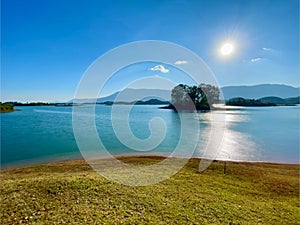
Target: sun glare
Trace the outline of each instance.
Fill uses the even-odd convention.
[[[234,48],[234,46],[230,43],[226,43],[221,47],[220,51],[223,56],[227,56],[231,54],[233,52]]]

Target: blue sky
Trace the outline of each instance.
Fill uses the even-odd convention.
[[[220,86],[235,85],[249,85],[265,83],[278,83],[300,87],[299,80],[299,0],[257,0],[247,1],[239,0],[235,1],[225,0],[165,0],[108,1],[90,0],[86,1],[72,0],[25,0],[1,0],[1,101],[15,100],[24,102],[29,101],[63,101],[72,99],[78,83],[86,70],[92,62],[109,50],[123,44],[135,41],[146,40],[162,40],[176,43],[190,49],[201,57],[215,74]],[[176,82],[188,82],[178,73],[163,73],[159,70],[153,71],[149,70],[148,65],[144,65],[146,70],[138,75],[142,77],[150,74],[168,76]],[[103,95],[111,93],[121,88],[125,79],[120,78],[107,85]],[[222,44],[227,41],[234,45],[234,52],[228,57],[221,56],[219,50]],[[133,75],[127,69],[123,69],[124,77]]]

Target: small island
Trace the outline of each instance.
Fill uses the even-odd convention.
[[[219,96],[220,98],[220,91],[218,87],[208,84],[203,83],[198,86],[192,86],[181,84],[178,85],[173,88],[171,94],[171,102],[173,103],[161,108],[166,109],[172,109],[176,111],[195,111],[193,110],[202,111],[207,111],[211,109],[215,103],[219,103],[220,101]]]

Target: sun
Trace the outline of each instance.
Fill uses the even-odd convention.
[[[223,44],[220,50],[220,52],[223,56],[227,56],[233,53],[234,49],[234,48],[233,44],[229,43],[224,43],[226,44]]]

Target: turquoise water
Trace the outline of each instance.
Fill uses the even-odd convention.
[[[293,163],[299,163],[299,106],[283,107],[245,108],[238,110],[215,112],[226,119],[226,127],[222,143],[217,158],[244,161],[259,161]],[[15,166],[37,164],[37,163],[78,158],[82,157],[75,141],[72,125],[72,107],[53,107],[44,106],[42,107],[15,107],[21,111],[1,114],[1,167],[3,168]],[[177,146],[180,135],[180,120],[178,114],[170,110],[159,109],[155,106],[135,106],[131,111],[129,118],[129,124],[132,131],[135,136],[142,139],[147,138],[150,134],[148,124],[152,117],[160,117],[164,120],[167,130],[166,135],[161,144],[152,151],[145,152],[151,154],[169,154]],[[119,141],[114,132],[111,120],[111,106],[96,105],[95,118],[98,134],[107,149],[113,154],[133,154],[138,153],[127,147]],[[198,118],[200,122],[200,142],[194,154],[196,156],[201,156],[205,145],[210,141],[209,129],[211,125],[210,113],[199,113]],[[122,113],[127,106],[119,106],[118,111]],[[85,129],[83,122],[82,133]]]

